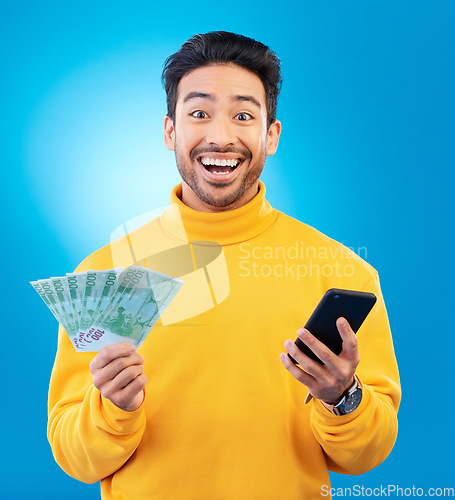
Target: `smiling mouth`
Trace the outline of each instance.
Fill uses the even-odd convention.
[[[213,174],[216,174],[221,176],[226,175],[234,171],[238,166],[242,164],[244,160],[240,158],[232,159],[209,158],[201,156],[198,160],[205,169]]]

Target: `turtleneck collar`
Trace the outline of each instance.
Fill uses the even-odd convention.
[[[187,206],[181,201],[182,189],[182,184],[177,185],[171,192],[171,204],[169,209],[159,218],[159,222],[164,231],[183,241],[189,241],[193,243],[200,242],[213,242],[223,245],[237,244],[251,239],[266,231],[276,220],[278,213],[265,199],[265,185],[259,180],[259,190],[255,197],[248,203],[236,209],[217,213],[198,211]]]

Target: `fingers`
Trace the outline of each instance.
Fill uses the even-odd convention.
[[[105,347],[100,350],[90,364],[90,369],[93,373],[94,370],[102,368],[108,364],[113,360],[122,357],[128,356],[132,353],[136,352],[136,348],[134,344],[130,343],[121,343],[114,345]]]
[[[295,365],[286,354],[282,353],[280,358],[284,366],[291,374],[294,378],[308,387],[309,391],[315,398],[320,399],[332,398],[338,394],[343,392],[334,372],[326,366],[322,365],[310,358],[300,351],[293,341],[287,340],[284,345],[289,354],[299,363],[300,367]],[[311,348],[310,344],[313,339],[317,341],[308,331],[298,330],[298,337],[303,341]],[[331,352],[331,356],[336,356]],[[344,382],[345,381],[341,381],[341,386]]]
[[[284,345],[289,354],[296,360],[302,369],[314,376],[320,375],[322,372],[320,364],[309,357],[301,351],[293,341],[287,340]],[[320,350],[327,350],[329,349],[320,342],[306,330],[302,328],[297,331],[297,335],[302,342],[304,343],[318,355],[316,351],[320,347],[314,348],[315,343],[321,344],[322,348]],[[322,357],[326,357],[325,353]]]
[[[117,406],[127,411],[132,411],[136,409],[141,405],[144,398],[144,392],[143,392],[148,380],[145,374],[140,373],[133,378],[123,387],[117,386],[115,382],[105,385],[102,392],[103,396],[113,402]]]
[[[143,390],[147,382],[147,378],[144,373],[144,358],[136,352],[136,347],[132,344],[124,343],[106,347],[100,350],[91,363],[90,368],[93,378],[93,384],[101,393],[105,397],[124,410],[131,411],[139,407],[142,402],[144,395]]]
[[[127,356],[124,356],[112,359],[108,364],[92,372],[94,379],[94,386],[101,385],[104,380],[108,381],[116,379],[121,383],[124,379],[128,379],[129,370],[134,366],[141,366],[144,362],[144,358],[138,353],[135,352]]]
[[[320,341],[314,336],[305,328],[302,328],[297,331],[297,335],[303,343],[307,345],[311,350],[325,365],[330,364],[336,362],[337,357],[325,344]],[[305,355],[304,354],[302,362],[307,363],[309,362],[307,360],[313,361],[310,366],[317,370],[321,368],[320,363],[312,360]]]
[[[92,371],[94,385],[100,390],[103,388],[110,386],[114,386],[115,388],[122,389],[143,372],[144,357],[136,353],[126,357],[118,358],[113,360],[106,366],[93,372]]]
[[[298,362],[300,367],[295,365],[286,354],[282,353],[280,359],[285,367],[297,380],[306,385],[313,396],[326,402],[337,401],[348,387],[352,384],[354,374],[359,361],[359,356],[356,336],[344,318],[339,318],[336,323],[343,342],[343,347],[340,355],[336,355],[306,329],[299,329],[297,333],[300,340],[309,347],[324,364],[322,365],[305,355],[291,340],[287,340],[284,345],[290,356]]]
[[[315,380],[313,376],[308,373],[294,364],[286,353],[280,353],[280,359],[284,366],[291,374],[295,378],[302,383],[308,387],[313,384]],[[291,356],[296,359],[293,354],[291,346],[289,348],[287,343],[285,343],[285,346]]]
[[[337,328],[340,334],[342,341],[342,350],[340,354],[336,355],[324,344],[315,337],[306,329],[302,328],[297,331],[297,335],[303,343],[305,343],[325,365],[334,366],[338,366],[341,358],[349,359],[357,366],[359,362],[358,345],[357,338],[346,319],[341,317],[337,319]],[[307,365],[309,358],[302,353],[293,342],[296,349],[293,349],[295,356],[290,352],[291,356],[301,364]],[[308,368],[302,365],[307,371],[316,370],[320,367],[319,363],[311,363]]]
[[[345,318],[341,317],[337,319],[337,328],[339,332],[342,339],[343,345],[342,351],[339,356],[352,360],[355,364],[357,366],[360,360],[359,357],[357,336],[356,335]]]

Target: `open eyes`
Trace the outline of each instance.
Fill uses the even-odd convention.
[[[240,113],[236,115],[236,118],[240,121],[247,121],[253,118],[252,117],[250,114],[246,113]]]
[[[196,118],[201,118],[199,119],[207,118],[208,115],[203,111],[198,110],[191,113],[189,114],[192,116]]]
[[[240,113],[239,113],[233,118],[239,121],[248,121],[254,118],[253,117],[253,116],[248,113],[244,112]],[[208,114],[204,111],[200,110],[197,110],[190,113],[190,116],[192,116],[196,118],[201,119],[209,118]]]

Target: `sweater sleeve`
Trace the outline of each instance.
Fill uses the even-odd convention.
[[[313,400],[310,421],[313,432],[325,454],[329,470],[340,473],[351,474],[360,474],[368,471],[381,463],[389,454],[395,442],[398,428],[397,415],[401,394],[398,371],[386,309],[380,288],[377,273],[363,290],[375,293],[378,301],[358,332],[360,362],[356,372],[363,388],[362,400],[359,406],[353,413],[342,416],[335,416],[317,400]]]
[[[145,429],[145,418],[144,403],[135,411],[124,411],[103,397],[93,384],[89,364],[97,353],[76,352],[64,330],[60,327],[57,353],[50,381],[49,396],[48,438],[56,461],[66,473],[79,480],[90,483],[100,480],[118,470],[131,456],[139,444]],[[83,262],[76,271],[102,268],[102,264],[91,261]]]

